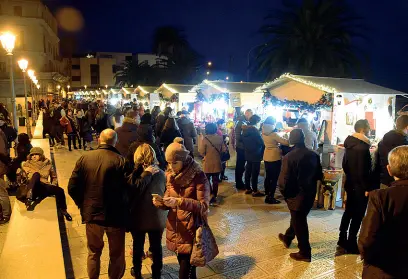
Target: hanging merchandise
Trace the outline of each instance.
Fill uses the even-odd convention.
[[[294,100],[281,100],[276,97],[272,95],[268,89],[266,89],[262,98],[262,104],[265,106],[271,105],[274,106],[280,106],[286,108],[295,108],[304,111],[314,112],[314,111],[322,109],[331,109],[333,104],[333,94],[329,93],[324,93],[320,99],[316,103],[312,104],[304,101]]]

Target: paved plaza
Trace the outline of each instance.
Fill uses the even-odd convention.
[[[200,278],[318,278],[361,278],[362,263],[357,255],[346,255],[335,257],[339,223],[343,210],[330,211],[314,210],[309,215],[310,234],[313,258],[311,263],[300,263],[289,259],[289,253],[297,251],[297,244],[295,240],[290,249],[285,249],[277,238],[278,233],[285,231],[289,223],[289,213],[285,204],[277,205],[267,205],[263,203],[263,198],[254,198],[234,190],[232,182],[224,183],[220,186],[220,205],[211,209],[209,220],[212,230],[216,236],[220,251],[220,255],[206,267],[197,269]],[[72,260],[72,270],[67,270],[70,278],[87,278],[86,266],[87,250],[86,246],[85,227],[81,222],[79,211],[70,197],[68,197],[68,209],[75,221],[65,223],[69,246],[64,248],[69,250]],[[85,152],[76,150],[71,152],[65,149],[53,151],[60,185],[66,190],[68,181],[76,161]],[[163,278],[177,278],[177,261],[175,255],[164,248],[164,261],[165,265]],[[126,256],[127,269],[124,278],[130,278],[132,240],[130,234],[126,234]],[[107,278],[108,258],[107,241],[102,257],[101,279]],[[144,261],[143,272],[145,278],[150,278],[150,259]],[[229,179],[233,179],[233,172],[228,172]]]

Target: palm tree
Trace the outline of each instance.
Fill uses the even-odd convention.
[[[261,27],[260,32],[267,37],[266,43],[260,47],[257,59],[258,71],[266,73],[270,79],[286,72],[290,72],[295,74],[338,77],[343,77],[361,74],[361,65],[357,48],[352,44],[352,40],[357,37],[364,38],[361,33],[363,27],[359,24],[360,18],[353,13],[343,0],[304,0],[299,4],[284,2],[285,9],[271,12],[266,18],[267,24]]]
[[[117,86],[146,85],[157,86],[161,85],[165,78],[166,74],[164,69],[162,69],[150,66],[146,61],[138,64],[137,62],[132,60],[133,61],[127,61],[121,65],[121,69],[115,74],[116,84]]]
[[[183,30],[177,27],[173,26],[163,26],[156,29],[153,38],[153,50],[157,55],[162,56],[160,55],[168,56],[170,55],[175,56],[182,53],[183,49],[191,47],[187,41]]]

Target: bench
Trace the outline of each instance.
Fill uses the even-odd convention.
[[[14,203],[12,215],[8,227],[7,234],[2,252],[0,256],[0,279],[20,279],[24,278],[37,279],[62,279],[66,277],[63,254],[55,198],[45,198],[39,205],[37,205],[34,211],[28,212],[24,204],[17,202]],[[46,157],[51,159],[48,139],[33,139],[31,144],[35,147],[42,147]]]

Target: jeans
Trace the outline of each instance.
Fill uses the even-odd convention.
[[[109,249],[109,262],[108,275],[110,279],[119,279],[123,277],[126,268],[125,255],[125,228],[106,227],[97,224],[87,223],[86,226],[86,233],[88,249],[87,269],[89,278],[92,279],[98,279],[100,272],[100,259],[104,245],[103,237],[105,232],[107,234]]]
[[[206,175],[211,187],[211,196],[213,197],[217,197],[218,193],[219,179],[220,174],[218,173],[206,173]]]
[[[76,133],[71,133],[67,135],[68,137],[68,146],[71,151],[71,142],[73,145],[75,149],[76,147],[76,142],[78,138],[79,148],[81,148],[81,142]]]
[[[161,274],[163,266],[163,256],[161,240],[162,240],[163,230],[159,230],[157,231],[150,231],[146,232],[136,231],[131,231],[132,236],[133,240],[133,264],[135,271],[141,271],[142,267],[142,258],[144,255],[144,249],[145,237],[146,233],[148,234],[150,247],[149,251],[152,253],[153,261],[152,267],[152,271],[153,279],[161,278]]]
[[[311,210],[301,211],[296,211],[290,210],[291,218],[290,222],[290,226],[287,230],[285,234],[288,240],[292,240],[296,237],[298,241],[298,246],[300,254],[307,256],[311,256],[311,248],[309,240],[309,233],[307,220],[307,216]]]
[[[277,160],[279,161],[269,162],[264,161],[265,165],[265,171],[266,173],[264,183],[265,193],[268,197],[273,198],[274,198],[278,180],[281,168],[281,160]]]
[[[247,163],[245,169],[245,186],[247,190],[251,190],[251,186],[252,184],[252,189],[254,192],[258,191],[258,179],[260,171],[261,162],[253,162],[247,161]]]
[[[55,196],[56,200],[57,208],[64,210],[68,209],[67,208],[65,193],[63,189],[57,186],[44,183],[40,181],[41,175],[37,172],[32,175],[32,176],[28,183],[28,189],[31,189],[32,193],[32,198],[33,200],[38,199],[43,199],[50,196]]]
[[[244,149],[241,149],[237,148],[236,151],[237,155],[236,160],[235,179],[237,189],[238,188],[244,188],[243,175],[245,171],[245,162],[246,164],[245,157],[245,153]]]
[[[347,230],[349,233],[348,239],[356,239],[359,230],[363,219],[364,218],[368,202],[368,198],[366,197],[364,192],[362,193],[357,193],[354,191],[347,191],[347,195],[346,206],[345,210],[343,214],[340,226],[340,233],[347,234]]]
[[[179,271],[179,279],[196,279],[196,267],[191,265],[190,263],[190,259],[191,255],[189,254],[178,254],[177,258],[179,263],[180,268]]]

